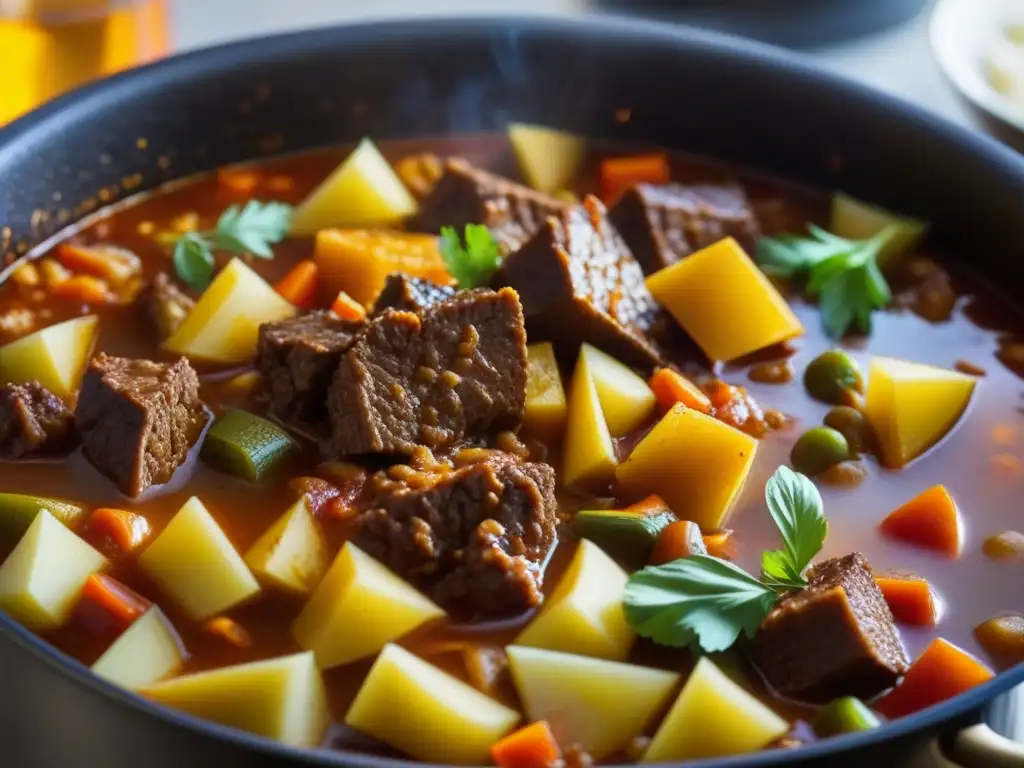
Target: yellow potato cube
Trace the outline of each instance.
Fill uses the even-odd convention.
[[[139,557],[139,566],[195,620],[203,620],[243,602],[257,594],[260,586],[228,538],[199,499],[193,496],[179,510],[160,534]]]
[[[387,645],[375,662],[345,717],[346,724],[424,762],[461,765],[480,765],[488,763],[490,747],[513,728],[520,719],[519,713],[501,704],[396,645]]]
[[[371,140],[364,138],[353,151],[294,211],[291,222],[291,234],[295,236],[314,235],[318,230],[334,227],[371,227],[397,223],[416,211],[416,203],[392,168]]]
[[[751,468],[757,448],[756,439],[712,417],[677,403],[635,448],[630,456],[619,467],[616,475],[620,492],[625,496],[638,499],[651,494],[659,495],[678,518],[695,522],[705,531],[722,528]]]
[[[547,342],[528,345],[528,366],[527,389],[524,420],[524,429],[539,437],[553,440],[560,437],[565,427],[567,412],[567,404],[559,369],[552,344]]]
[[[445,616],[444,611],[386,567],[348,541],[343,547],[292,627],[292,633],[300,646],[315,653],[318,665],[324,670],[373,655],[390,642],[399,638],[428,621]]]
[[[291,656],[221,668],[171,679],[142,689],[140,693],[150,700],[193,715],[299,747],[314,747],[320,742],[329,720],[325,688],[312,653],[300,653]]]
[[[245,362],[255,357],[259,325],[279,320],[295,315],[296,309],[239,258],[230,261],[207,288],[175,332],[163,345],[166,350],[194,359],[227,364]]]
[[[976,382],[974,378],[956,371],[884,357],[875,357],[870,364],[865,412],[876,434],[884,463],[891,468],[899,468],[925,452],[949,432],[961,417],[971,397]]]
[[[677,321],[712,360],[729,361],[803,334],[804,328],[784,298],[733,238],[726,238],[650,275],[645,282],[653,296]]]
[[[130,625],[98,659],[91,668],[94,674],[128,690],[135,690],[152,685],[179,672],[184,662],[184,650],[179,637],[170,623],[158,607],[154,606]]]
[[[37,381],[59,397],[67,399],[77,391],[85,368],[94,347],[98,328],[98,316],[87,315],[62,322],[37,331],[0,347],[0,384]]]
[[[586,360],[588,370],[593,380],[604,417],[610,433],[613,438],[622,436],[640,427],[652,416],[656,406],[656,398],[646,381],[627,366],[604,352],[588,344],[582,344],[579,356]]]
[[[508,126],[508,135],[523,173],[529,185],[535,189],[550,194],[572,186],[582,161],[586,144],[584,139],[571,133],[531,124],[513,123]]]
[[[565,484],[598,487],[611,481],[618,463],[613,442],[603,412],[588,360],[581,352],[574,371],[570,389],[565,436],[563,444],[563,466],[562,479]]]
[[[538,614],[520,634],[516,641],[518,645],[534,647],[614,660],[622,660],[627,657],[636,636],[626,621],[622,601],[627,578],[625,571],[593,542],[585,539],[580,541],[573,559],[561,580]]]
[[[626,748],[632,739],[641,735],[669,698],[679,681],[679,674],[658,669],[515,645],[506,649],[514,682],[528,719],[532,721],[547,720],[559,745],[576,744],[597,760]]]
[[[718,669],[709,658],[700,659],[653,739],[644,757],[644,763],[673,762],[756,752],[789,732],[789,724]]]
[[[252,546],[244,557],[246,563],[255,575],[262,581],[285,591],[300,595],[307,595],[316,587],[328,566],[325,542],[304,496],[283,514]]]
[[[880,253],[878,259],[881,266],[888,264],[915,246],[927,234],[928,226],[925,222],[894,214],[840,192],[836,192],[832,194],[829,230],[839,237],[854,240],[867,239],[877,234],[887,226],[894,225],[896,230],[892,237]]]
[[[46,510],[40,510],[22,538],[0,567],[0,608],[18,621],[33,630],[53,629],[65,623],[78,600],[88,577],[105,566],[107,559],[66,527]]]

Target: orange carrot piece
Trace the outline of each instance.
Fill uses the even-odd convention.
[[[366,311],[364,307],[343,290],[338,293],[331,307],[331,311],[336,315],[345,320],[358,321],[366,318]]]
[[[676,371],[666,368],[658,368],[648,382],[656,397],[659,408],[662,412],[667,412],[678,402],[689,408],[705,413],[710,413],[712,405],[710,399],[695,385]]]
[[[663,499],[656,494],[652,494],[641,500],[627,506],[624,511],[640,515],[648,516],[670,511],[669,507]]]
[[[131,553],[138,549],[148,537],[151,531],[149,521],[143,516],[124,510],[113,508],[98,508],[91,514],[89,522],[89,530],[99,536],[108,536],[124,553]]]
[[[494,744],[491,750],[492,759],[499,768],[548,768],[561,757],[561,752],[548,724],[546,721],[537,721],[510,734]]]
[[[92,574],[88,578],[83,589],[82,598],[91,600],[106,611],[123,626],[127,627],[147,610],[151,605],[150,601],[139,595],[118,580],[103,574]]]
[[[898,575],[881,575],[874,578],[897,621],[911,626],[930,627],[936,626],[938,618],[937,604],[929,581],[916,576]]]
[[[256,171],[235,169],[223,169],[217,173],[217,179],[219,184],[227,191],[233,194],[244,195],[248,195],[254,192],[259,183],[260,177]]]
[[[728,529],[708,534],[703,536],[703,541],[709,555],[722,559],[731,560],[737,556],[738,550],[732,529]]]
[[[252,638],[240,623],[228,617],[219,616],[211,619],[205,623],[204,628],[207,632],[225,641],[236,648],[248,648],[252,646]]]
[[[312,307],[316,300],[318,291],[318,268],[316,263],[310,259],[299,261],[275,286],[275,291],[289,302],[302,309],[307,309]]]
[[[953,558],[958,557],[962,551],[963,525],[956,504],[944,486],[936,485],[907,502],[887,516],[880,524],[881,531],[892,538],[933,550]]]
[[[600,178],[603,201],[609,205],[613,204],[628,187],[638,183],[665,184],[670,180],[670,170],[668,158],[664,153],[605,159],[600,165]]]
[[[71,244],[60,244],[56,250],[57,258],[63,266],[75,273],[83,273],[97,277],[116,285],[120,285],[140,275],[142,267],[140,258],[132,251],[111,245],[99,245],[89,247]]]
[[[114,302],[116,298],[108,289],[107,283],[99,278],[88,275],[75,275],[63,281],[51,286],[50,291],[54,297],[69,301],[79,302],[90,305],[100,305]]]
[[[901,683],[891,692],[873,706],[888,718],[897,718],[923,709],[957,695],[994,677],[993,671],[965,651],[941,638],[936,638],[911,666]]]
[[[660,532],[650,557],[650,564],[657,565],[667,563],[677,559],[687,557],[699,551],[700,532],[698,526],[691,521],[683,521],[672,522]]]

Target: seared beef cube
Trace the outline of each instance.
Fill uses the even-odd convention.
[[[167,339],[175,333],[185,318],[195,305],[195,301],[182,290],[167,273],[158,273],[145,297],[147,307],[152,323],[156,328],[160,339]]]
[[[809,587],[785,595],[765,618],[752,642],[752,657],[768,684],[779,693],[795,700],[823,703],[841,696],[853,696],[868,699],[893,686],[909,667],[909,660],[894,623],[893,616],[862,554],[856,553],[815,565],[808,573]]]
[[[62,400],[36,381],[25,384],[6,384],[0,388],[0,459],[16,459],[27,454],[66,451],[74,445],[73,415]]]
[[[588,196],[583,204],[566,208],[560,217],[549,217],[539,231],[520,249],[506,258],[493,283],[512,287],[519,291],[531,339],[551,339],[564,354],[575,355],[582,341],[594,344],[626,364],[647,369],[661,362],[659,354],[646,334],[654,326],[660,311],[645,285],[642,270],[619,235],[608,221],[604,207],[596,198]]]
[[[119,358],[100,353],[91,361],[84,378],[75,414],[75,420],[85,456],[126,495],[136,497],[151,486],[168,482],[201,433],[206,421],[206,413],[199,397],[199,379],[185,357],[172,364],[159,363],[148,360]]]
[[[542,602],[542,567],[556,539],[555,473],[550,466],[540,463],[523,463],[508,453],[475,449],[463,452],[472,462],[451,470],[435,466],[421,471],[405,465],[377,473],[368,483],[376,498],[354,522],[354,539],[362,548],[428,594],[441,606],[459,615],[514,616]]]
[[[372,311],[372,315],[378,315],[389,309],[393,309],[412,312],[419,312],[444,300],[450,298],[457,292],[453,286],[440,285],[422,278],[412,277],[398,272],[388,275],[384,286],[377,298]]]
[[[487,432],[517,427],[523,418],[526,392],[526,337],[520,300],[513,289],[499,291],[479,290],[460,293],[418,314],[390,310],[370,321],[341,360],[331,385],[328,402],[333,435],[333,450],[339,455],[374,453],[409,454],[419,445],[442,450],[466,439],[481,437]]]
[[[256,365],[263,377],[263,385],[270,398],[270,409],[278,419],[316,434],[327,434],[327,394],[333,374],[344,353],[351,345],[363,322],[340,319],[330,311],[318,311],[260,326]]]
[[[542,225],[546,216],[557,214],[565,205],[557,199],[509,180],[482,170],[461,159],[449,159],[445,161],[443,174],[432,190],[420,203],[419,212],[408,221],[411,229],[436,234],[445,226],[451,226],[461,234],[465,224],[482,224],[487,226],[505,253],[515,250]]]
[[[742,188],[734,185],[693,185],[669,184],[665,185],[637,184],[626,191],[609,213],[609,218],[622,236],[647,275],[728,236],[734,237],[752,254],[759,234],[758,221]]]

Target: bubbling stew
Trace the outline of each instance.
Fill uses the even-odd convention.
[[[293,745],[508,768],[674,761],[786,748],[883,725],[957,695],[1024,659],[1021,381],[1024,353],[1019,316],[988,287],[928,245],[927,225],[835,192],[830,197],[677,153],[595,142],[537,126],[513,125],[507,135],[360,145],[268,160],[178,182],[103,212],[11,268],[0,290],[0,609],[108,681],[161,704]]]

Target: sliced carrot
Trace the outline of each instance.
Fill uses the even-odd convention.
[[[82,592],[82,598],[90,600],[102,608],[124,627],[128,626],[146,611],[151,605],[150,601],[139,595],[118,580],[103,574],[93,574],[88,577]]]
[[[61,264],[76,273],[83,273],[101,278],[113,284],[120,285],[140,275],[142,266],[140,258],[130,250],[110,245],[102,245],[89,247],[71,244],[61,244],[56,251],[56,255]]]
[[[316,300],[318,291],[318,268],[316,263],[310,259],[299,261],[275,286],[275,291],[289,302],[300,308],[305,309],[312,307]]]
[[[561,755],[559,747],[546,721],[537,721],[510,734],[494,744],[491,750],[492,759],[499,768],[549,768]]]
[[[627,506],[624,511],[647,516],[669,511],[671,511],[664,500],[656,494],[652,494],[641,500]]]
[[[623,192],[632,185],[639,183],[664,184],[670,180],[670,170],[668,158],[664,153],[605,159],[600,165],[600,178],[603,202],[610,205],[617,201]]]
[[[258,173],[250,170],[234,169],[222,169],[217,174],[217,178],[218,182],[224,189],[233,194],[244,195],[248,195],[254,192],[259,183],[260,177]]]
[[[366,318],[366,311],[364,307],[343,290],[338,293],[331,307],[331,311],[339,317],[346,320],[358,321]]]
[[[724,530],[704,535],[703,541],[709,555],[722,559],[731,560],[737,556],[738,550],[732,529]]]
[[[695,385],[676,371],[666,368],[658,368],[648,382],[651,389],[655,394],[659,408],[663,412],[667,412],[678,402],[689,408],[705,413],[710,413],[712,405],[710,399]]]
[[[236,648],[247,648],[252,646],[252,638],[240,623],[228,617],[220,616],[209,620],[205,623],[204,628],[207,632],[225,641]]]
[[[91,514],[89,522],[89,530],[99,536],[108,536],[123,552],[130,553],[138,549],[147,539],[151,531],[149,522],[145,517],[129,511],[113,508],[98,508]]]
[[[688,557],[699,552],[701,548],[699,543],[701,539],[699,527],[693,521],[676,521],[668,525],[660,532],[650,557],[651,564],[658,565],[670,562],[680,558]]]
[[[928,581],[917,576],[897,575],[881,575],[874,578],[897,621],[912,626],[935,627],[938,617],[937,607],[934,594]]]
[[[925,547],[954,558],[959,556],[962,550],[963,526],[956,504],[944,486],[936,485],[907,502],[887,516],[880,524],[881,531],[891,537],[918,546]]]
[[[888,718],[897,718],[923,709],[957,695],[994,677],[993,671],[965,651],[941,638],[936,638],[911,666],[901,683],[891,692],[873,706]]]
[[[51,286],[49,291],[54,297],[68,301],[79,302],[90,305],[99,305],[115,302],[116,298],[109,290],[108,284],[102,279],[89,275],[82,275],[78,274],[70,277]]]

